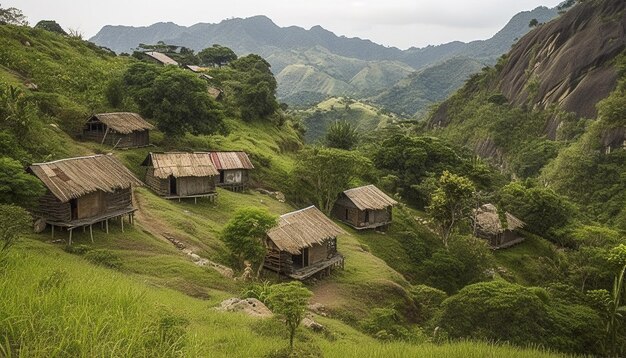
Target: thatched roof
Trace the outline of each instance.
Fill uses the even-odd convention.
[[[39,178],[55,197],[63,203],[96,191],[112,192],[116,190],[128,188],[134,185],[143,185],[122,163],[110,154],[64,159],[46,163],[32,164],[27,170]]]
[[[103,113],[95,114],[87,121],[93,121],[98,120],[117,132],[124,134],[129,134],[135,131],[140,131],[154,129],[154,126],[146,121],[137,113],[125,112],[116,112],[112,113]]]
[[[162,53],[158,52],[144,52],[144,54],[154,59],[164,65],[174,65],[178,66],[178,62],[174,60],[168,56]]]
[[[343,194],[355,204],[359,210],[379,210],[387,208],[385,207],[396,205],[397,202],[373,185],[368,185],[351,189],[344,191]]]
[[[346,233],[318,209],[314,205],[307,208],[282,215],[280,218],[277,226],[269,230],[267,234],[270,240],[276,245],[278,249],[296,255],[301,253],[301,249],[313,246],[315,244],[321,244],[326,240]]]
[[[210,95],[213,99],[217,100],[223,92],[221,89],[214,87],[209,86],[207,92],[208,90],[209,97]]]
[[[503,228],[503,226],[498,213],[498,209],[492,204],[484,204],[479,209],[475,209],[474,212],[476,224],[480,231],[486,234],[495,235],[503,232],[505,229],[510,230],[516,230],[524,227],[525,223],[506,211],[505,215],[507,226]]]
[[[209,70],[210,69],[209,67],[205,67],[194,65],[186,65],[187,68],[192,71],[197,73]]]
[[[249,169],[254,169],[253,165],[245,152],[237,151],[231,152],[209,152],[212,161],[217,170],[222,170]]]
[[[150,152],[142,164],[142,166],[150,166],[154,167],[154,176],[161,179],[166,179],[171,175],[175,177],[203,177],[220,175],[213,164],[208,153],[204,152],[196,152],[192,153],[182,152],[154,153]]]

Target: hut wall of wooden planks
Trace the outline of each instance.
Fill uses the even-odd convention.
[[[192,153],[180,152],[169,152],[167,153],[150,153],[143,162],[141,166],[147,166],[146,177],[145,181],[148,186],[159,195],[169,199],[208,197],[213,200],[216,195],[216,183],[219,173],[215,168],[208,153],[204,152],[196,152]]]
[[[239,191],[247,189],[250,180],[249,171],[255,168],[245,152],[237,151],[233,152],[210,152],[211,161],[219,173],[219,177],[217,183],[218,186],[235,191]]]
[[[398,203],[373,185],[362,186],[344,191],[337,200],[332,211],[332,216],[344,222],[357,229],[368,229],[386,226],[392,222],[392,207]]]
[[[139,114],[126,112],[118,112],[114,113],[105,113],[95,114],[86,121],[83,130],[83,139],[97,142],[117,148],[125,148],[140,147],[149,145],[149,131],[155,127],[143,119]]]

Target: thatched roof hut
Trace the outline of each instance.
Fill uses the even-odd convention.
[[[215,87],[209,86],[207,91],[210,97],[217,101],[221,100],[223,96],[223,90],[220,89]]]
[[[246,188],[249,180],[249,170],[254,169],[254,167],[247,154],[241,151],[214,151],[216,152],[209,152],[211,160],[215,167],[219,172],[219,177],[218,186],[224,187],[236,191],[242,190]]]
[[[149,130],[154,129],[154,126],[141,117],[139,114],[128,112],[116,112],[112,113],[103,113],[95,114],[89,118],[85,124],[83,131],[83,138],[120,148],[135,147],[145,146],[149,144]]]
[[[473,219],[475,227],[475,235],[482,238],[489,240],[492,246],[498,247],[512,240],[518,239],[518,235],[514,234],[514,230],[522,229],[525,225],[525,223],[508,212],[505,212],[505,221],[504,225],[499,215],[498,210],[493,204],[484,204],[479,208],[474,210],[474,214]]]
[[[36,215],[42,217],[47,224],[69,228],[71,244],[71,230],[77,227],[90,226],[98,222],[106,222],[108,232],[108,220],[112,218],[121,217],[128,214],[130,222],[135,209],[132,204],[132,187],[143,184],[120,162],[111,154],[64,159],[51,162],[32,164],[27,170],[40,179],[47,189],[47,193],[40,199],[38,207],[35,211]]]
[[[178,152],[156,153],[151,152],[141,165],[148,167],[146,174],[146,184],[158,194],[167,198],[204,197],[209,197],[213,199],[215,192],[215,184],[219,174],[207,152]]]
[[[392,222],[392,207],[398,203],[374,185],[367,185],[344,191],[337,200],[333,208],[333,215],[334,217],[347,223],[357,229],[365,229],[386,226]]]
[[[296,279],[304,279],[331,267],[343,264],[343,258],[337,251],[337,236],[347,233],[314,206],[282,215],[279,219],[278,225],[267,232],[267,242],[268,252],[265,265],[268,269],[287,274]]]

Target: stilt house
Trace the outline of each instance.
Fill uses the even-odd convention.
[[[120,161],[110,154],[65,159],[46,163],[34,164],[29,167],[28,171],[40,179],[47,189],[46,194],[40,199],[38,207],[35,211],[35,215],[40,217],[48,224],[52,225],[52,232],[54,236],[54,227],[66,228],[70,233],[70,245],[72,230],[79,227],[89,227],[91,233],[92,224],[101,222],[105,224],[108,233],[108,223],[110,219],[120,218],[123,226],[123,217],[128,215],[129,221],[133,223],[133,213],[137,210],[133,207],[132,198],[132,187],[143,185]]]
[[[347,190],[342,193],[334,205],[332,213],[334,217],[357,229],[370,229],[389,225],[392,221],[392,207],[398,203],[372,184]]]
[[[474,210],[473,220],[475,236],[487,240],[492,248],[496,249],[508,247],[525,240],[517,231],[525,226],[525,223],[508,212],[505,212],[504,221],[504,226],[497,209],[493,204],[484,204],[479,208]]]
[[[218,186],[235,191],[245,190],[248,186],[249,180],[249,171],[255,167],[253,165],[245,152],[237,151],[231,152],[210,152],[210,157],[212,162],[219,173]]]
[[[122,112],[106,113],[95,114],[87,120],[83,129],[83,138],[89,140],[99,142],[117,148],[123,148],[140,147],[149,145],[149,131],[155,127],[146,121],[138,113]]]
[[[303,280],[315,275],[327,275],[333,267],[339,266],[343,268],[344,258],[337,250],[337,236],[346,233],[342,229],[315,207],[315,205],[304,209],[282,215],[279,219],[278,225],[268,231],[266,245],[268,250],[265,261],[265,268],[288,276],[295,279]]]
[[[216,195],[216,182],[220,174],[212,163],[209,153],[203,152],[185,153],[187,152],[171,152],[167,153],[150,153],[141,165],[148,167],[146,173],[145,181],[148,186],[159,195],[169,199],[194,198],[195,201],[200,197],[207,197],[213,200]]]

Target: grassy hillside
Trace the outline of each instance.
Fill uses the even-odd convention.
[[[305,138],[308,143],[314,143],[322,140],[326,133],[327,127],[332,123],[336,121],[346,121],[356,126],[358,131],[362,133],[366,133],[383,128],[395,121],[395,117],[382,111],[374,106],[366,103],[342,97],[328,98],[309,109],[296,112],[301,118],[306,127]]]

